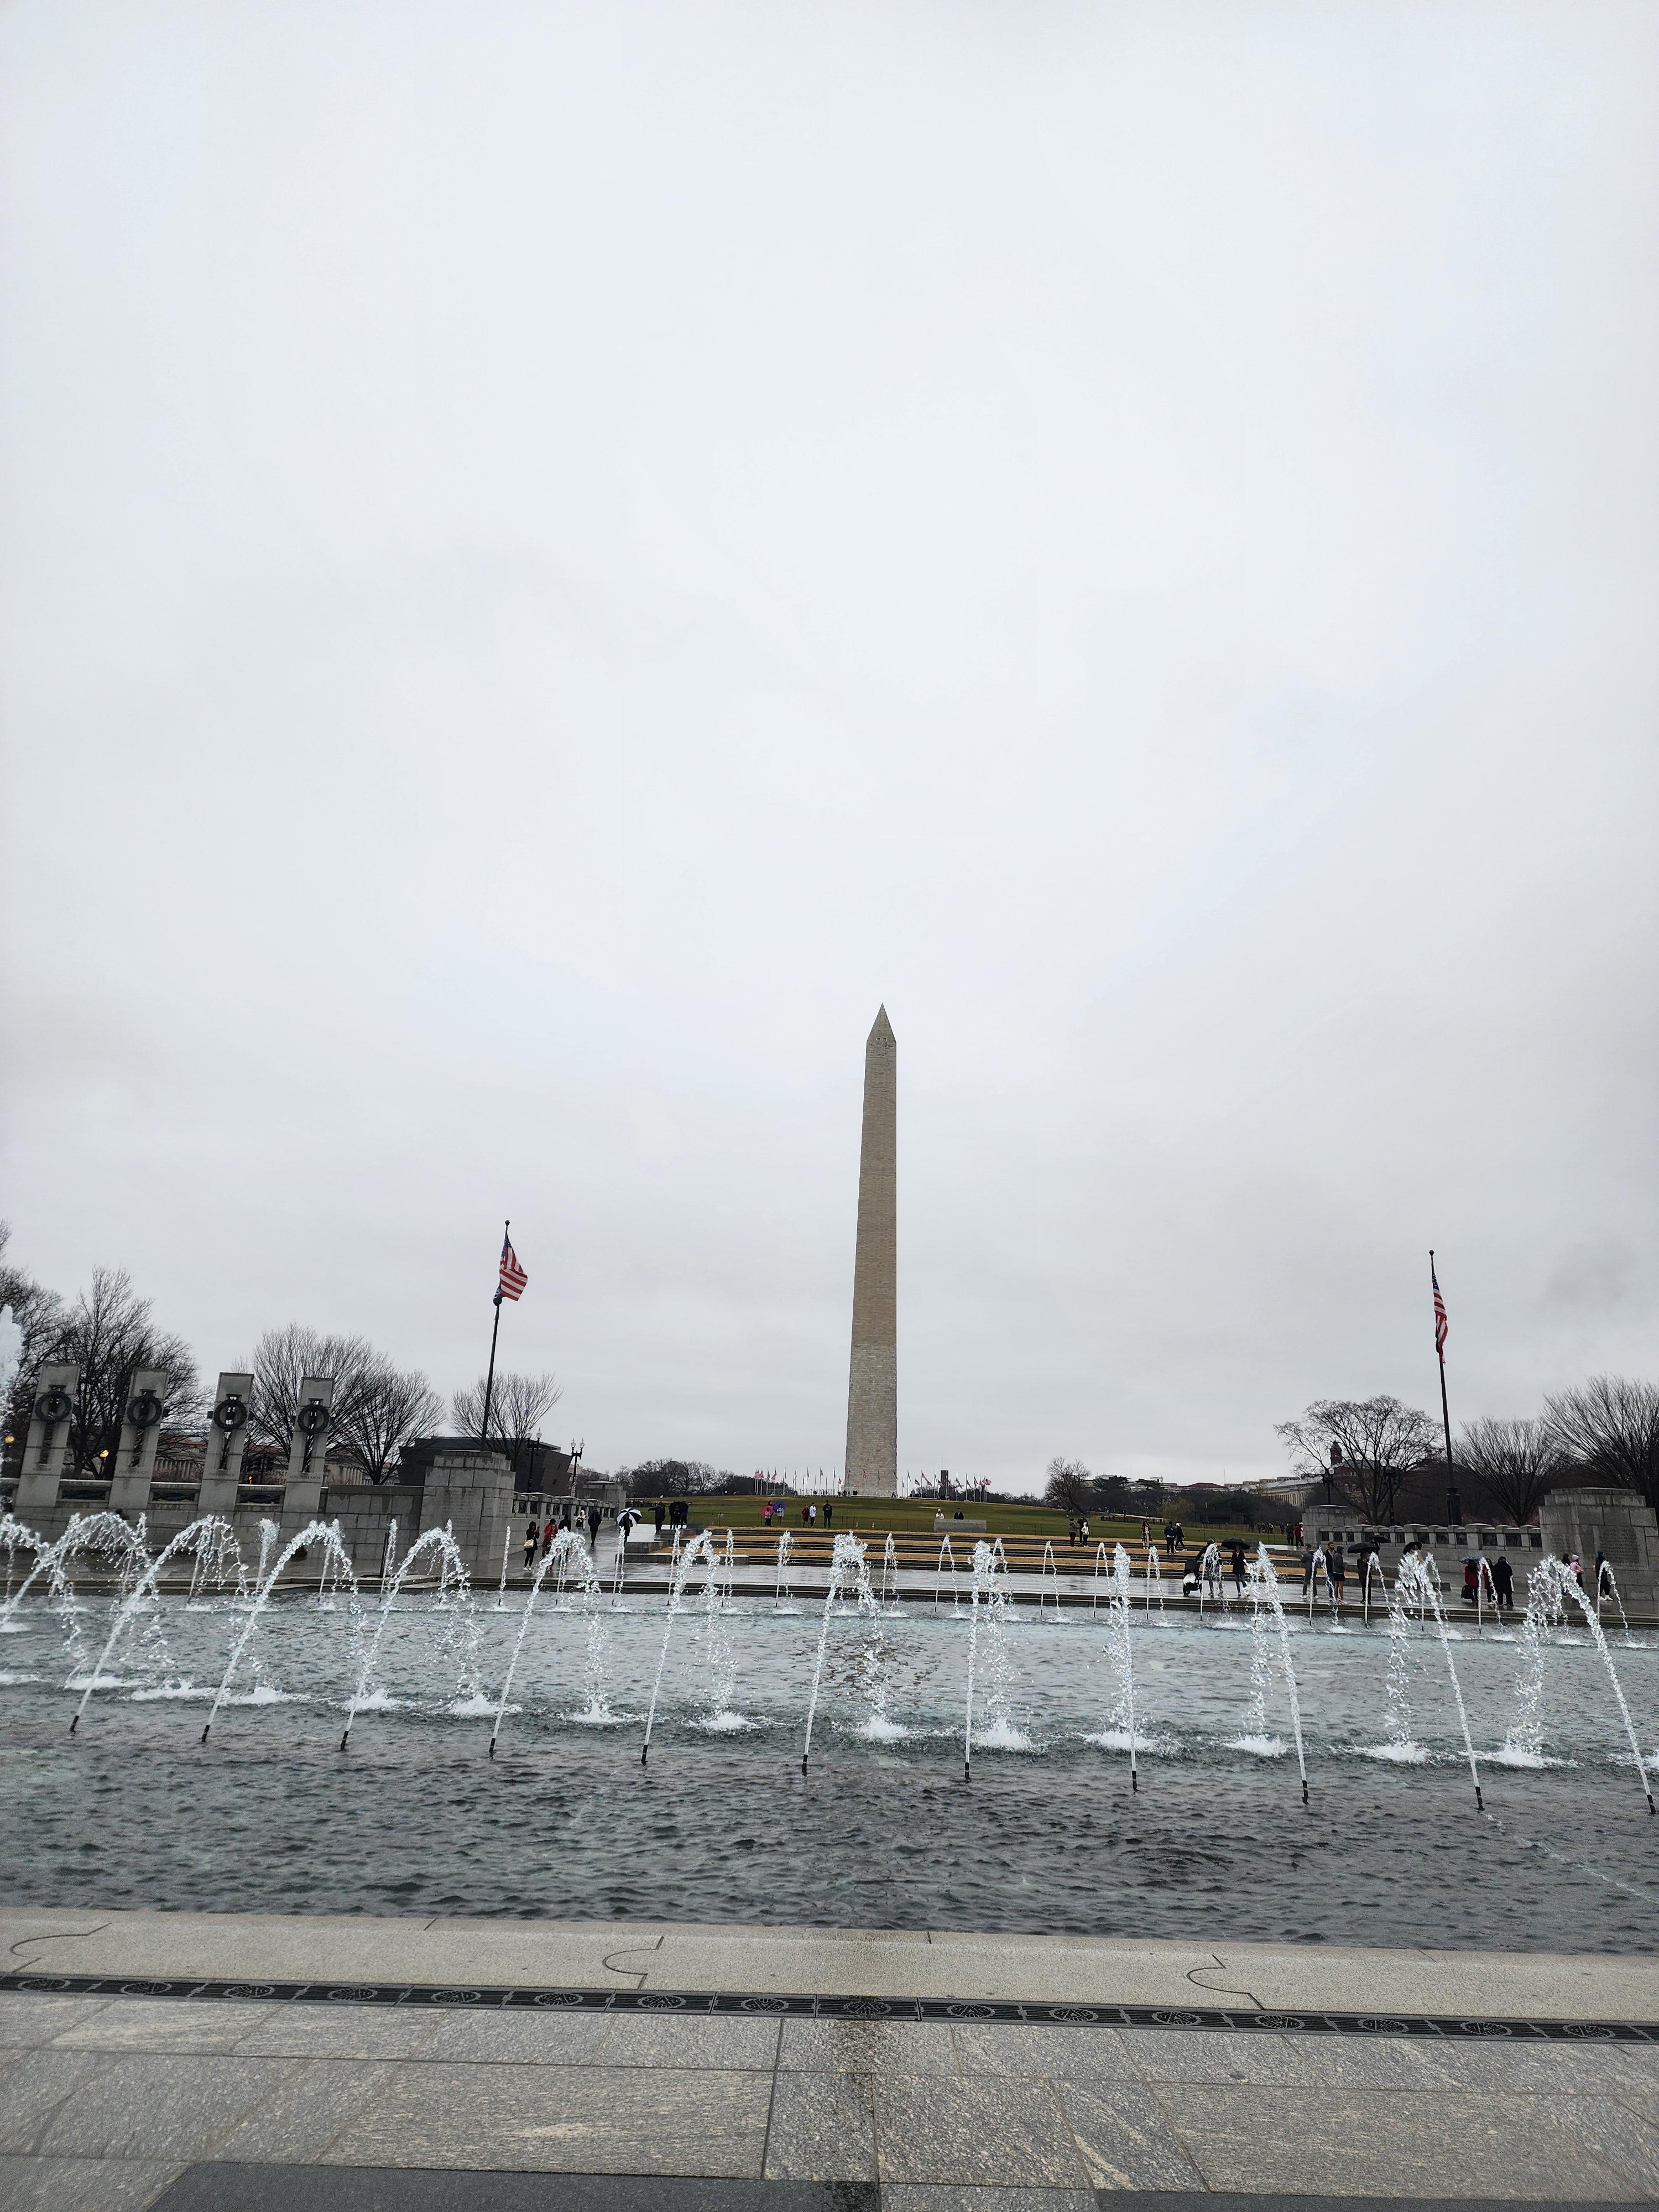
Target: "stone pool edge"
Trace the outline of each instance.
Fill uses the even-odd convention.
[[[713,1925],[628,1919],[610,1922],[70,1910],[0,1905],[0,1972],[386,1984],[761,1993],[1126,2005],[1221,2005],[1232,2011],[1390,2011],[1413,2014],[1659,2024],[1659,1957],[1348,1947],[939,1931]]]

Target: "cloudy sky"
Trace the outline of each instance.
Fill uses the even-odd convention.
[[[1275,1472],[1274,1423],[1324,1394],[1435,1398],[1426,1248],[1440,1250],[1455,1414],[1518,1413],[1584,1370],[1655,1371],[1659,528],[1659,15],[1644,4],[675,4],[15,0],[0,16],[0,706],[4,714],[5,1183],[17,1255],[66,1290],[100,1261],[127,1265],[213,1373],[270,1322],[360,1329],[449,1389],[482,1369],[501,1217],[510,1214],[531,1288],[502,1324],[504,1358],[565,1379],[556,1420],[603,1467],[673,1451],[737,1468],[835,1467],[842,1458],[862,1042],[884,1000],[900,1043],[900,1463],[1032,1483],[1052,1453],[1171,1478]]]

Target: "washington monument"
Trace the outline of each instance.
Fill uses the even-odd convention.
[[[883,1006],[866,1040],[844,1486],[850,1495],[896,1497],[896,1042]]]

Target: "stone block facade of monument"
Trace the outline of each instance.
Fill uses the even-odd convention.
[[[884,1006],[866,1040],[844,1486],[850,1495],[891,1497],[896,1494],[896,1044]]]

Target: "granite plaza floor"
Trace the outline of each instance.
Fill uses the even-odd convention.
[[[410,1984],[398,2002],[321,2002],[18,1988],[0,1992],[0,2207],[240,2212],[1080,2212],[1105,2195],[1133,2191],[1172,2208],[1316,2201],[1649,2203],[1659,2196],[1659,1963],[1655,1960],[782,1929],[47,1911],[0,1911],[0,1970],[40,1983],[79,1977],[173,1986],[238,1976],[247,1986]],[[1368,2034],[933,2018],[860,2018],[644,2011],[508,2009],[439,2000],[479,1984],[511,1990],[862,1992],[874,1998],[1273,2009],[1461,2014],[1492,2033]],[[1506,2022],[1637,2023],[1644,2033],[1620,2041],[1537,2039]]]

